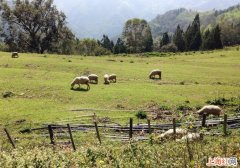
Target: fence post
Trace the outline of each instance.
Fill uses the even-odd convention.
[[[224,114],[224,120],[223,131],[225,136],[227,136],[227,114]]]
[[[204,112],[202,119],[202,127],[206,127],[206,114]]]
[[[147,120],[148,124],[148,131],[150,135],[151,133],[151,126],[150,119]]]
[[[67,124],[68,130],[70,137],[73,149],[74,149],[75,152],[76,150],[75,143],[74,142],[72,134],[71,128],[69,124]]]
[[[101,140],[98,128],[96,120],[94,123],[97,135],[97,137],[99,141],[100,145],[101,144]]]
[[[129,139],[131,139],[132,138],[133,130],[132,131],[133,127],[133,118],[130,118],[130,122],[129,131]]]
[[[14,149],[15,147],[16,149],[14,142],[11,137],[7,129],[5,127],[4,130],[10,142]]]
[[[176,137],[176,121],[174,117],[173,119],[173,130],[174,140]]]
[[[50,125],[48,125],[48,128],[50,139],[51,142],[49,143],[54,145],[55,144],[54,140],[54,136],[52,126]]]

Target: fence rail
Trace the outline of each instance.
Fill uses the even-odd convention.
[[[212,133],[215,135],[223,135],[227,136],[227,129],[235,129],[240,128],[240,116],[230,117],[224,114],[224,118],[211,119],[207,120],[207,116],[203,117],[201,121],[199,120],[191,123],[189,122],[177,122],[174,117],[171,123],[167,123],[159,124],[153,123],[149,120],[146,121],[146,124],[133,124],[133,119],[130,117],[129,124],[122,126],[118,124],[101,124],[96,121],[96,117],[94,114],[94,120],[92,124],[50,124],[46,125],[46,124],[41,127],[37,128],[33,128],[28,132],[35,132],[35,130],[38,135],[40,133],[41,136],[49,136],[51,144],[56,145],[56,140],[54,137],[70,138],[70,141],[75,152],[76,148],[72,132],[73,133],[82,131],[83,132],[91,132],[95,131],[97,136],[96,137],[101,145],[102,143],[102,137],[114,140],[126,141],[130,139],[133,139],[138,141],[143,140],[148,140],[148,136],[143,136],[147,133],[158,132],[163,132],[172,128],[175,135],[176,131],[176,128],[186,125],[185,126],[192,124],[193,128],[192,129],[196,131],[203,127],[207,127],[208,130],[219,125],[223,125],[223,133],[217,132]],[[12,137],[5,127],[4,131],[6,132],[7,137],[14,148],[15,148],[15,144]],[[103,130],[107,130],[112,133],[107,133],[106,131],[100,132]],[[208,135],[211,133],[207,132],[204,134]],[[141,135],[137,133],[143,133],[144,135]]]

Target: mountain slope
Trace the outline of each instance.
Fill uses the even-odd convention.
[[[170,34],[174,33],[175,30],[178,24],[179,24],[185,31],[189,24],[191,24],[195,16],[199,12],[182,8],[181,9],[173,10],[169,11],[162,15],[159,15],[151,21],[149,22],[152,30],[152,33],[154,38],[161,36],[164,32],[169,32]],[[205,12],[200,12],[200,17],[202,29],[209,27],[211,27],[216,24],[226,23],[231,24],[236,24],[240,23],[240,6],[236,4],[236,6],[230,8],[226,10],[220,11],[213,10]]]
[[[72,29],[75,34],[80,38],[88,37],[97,38],[101,38],[102,34],[106,34],[112,37],[119,35],[122,31],[125,21],[131,18],[135,17],[150,20],[157,15],[173,9],[184,7],[188,9],[201,10],[207,11],[214,8],[217,9],[223,9],[240,2],[240,0],[218,0],[218,3],[212,0],[198,0],[197,2],[192,0],[183,0],[179,1],[175,0],[170,0],[166,1],[162,0],[101,0],[91,0],[91,3],[87,0],[75,0],[70,2],[61,0],[55,0],[54,2],[59,9],[63,11],[67,16],[69,25]]]

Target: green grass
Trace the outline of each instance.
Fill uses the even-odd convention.
[[[77,116],[94,113],[89,111],[71,112],[70,109],[90,108],[116,110],[121,106],[127,110],[137,110],[145,109],[149,103],[154,102],[160,105],[165,105],[172,108],[182,104],[186,101],[190,102],[188,105],[193,107],[205,104],[206,100],[211,100],[218,97],[235,97],[240,95],[240,61],[239,52],[234,48],[226,50],[219,50],[212,52],[198,52],[194,53],[168,54],[164,57],[153,57],[133,55],[119,56],[88,57],[80,56],[47,55],[47,56],[36,54],[20,54],[20,58],[16,59],[12,59],[9,53],[0,52],[0,93],[7,91],[15,92],[15,96],[10,98],[0,98],[0,123],[9,125],[19,119],[26,119],[31,123],[42,123],[51,122],[73,118]],[[70,90],[70,83],[74,77],[84,74],[87,72],[99,74],[100,80],[98,85],[91,85],[90,91],[74,91]],[[120,110],[111,112],[101,111],[95,113],[100,116],[106,116],[115,118],[119,118],[119,122],[126,122],[128,117],[135,117],[135,112],[125,112]],[[162,70],[162,81],[153,81],[148,79],[148,75],[151,70],[158,68]],[[110,74],[113,73],[117,74],[117,83],[106,85],[103,84],[103,75],[106,73]]]
[[[114,142],[102,135],[106,132],[101,127],[100,131],[103,144],[99,145],[94,131],[88,132],[73,132],[75,143],[78,151],[72,152],[71,148],[59,144],[55,146],[49,145],[49,136],[42,136],[43,132],[33,132],[29,134],[20,134],[19,131],[40,126],[47,123],[89,123],[93,120],[82,115],[91,115],[95,112],[98,117],[108,117],[114,122],[126,125],[129,121],[129,117],[133,117],[135,125],[138,121],[136,115],[138,111],[145,110],[155,103],[160,108],[178,113],[183,108],[193,109],[192,113],[208,101],[213,103],[225,100],[224,112],[234,114],[240,103],[240,58],[239,51],[232,47],[223,50],[181,53],[176,54],[170,53],[149,53],[132,55],[93,57],[53,55],[21,54],[19,59],[12,59],[9,53],[0,52],[0,94],[9,91],[15,93],[13,97],[6,98],[0,97],[0,137],[0,156],[0,167],[133,167],[205,167],[208,157],[230,157],[234,156],[240,159],[239,130],[227,130],[231,133],[228,137],[216,136],[205,136],[203,140],[188,144],[184,143],[177,143],[173,140],[161,141],[157,138],[160,134],[156,133],[149,136],[150,139],[145,142]],[[76,91],[70,90],[70,84],[73,78],[89,72],[98,74],[100,78],[99,85],[91,85],[90,91]],[[109,85],[103,85],[103,77],[105,73],[117,73],[117,82]],[[149,80],[148,75],[151,70],[157,68],[162,69],[162,80]],[[6,138],[3,127],[7,127],[15,141],[17,149],[13,150]],[[65,133],[65,140],[55,136],[55,142],[67,141],[69,135]],[[70,111],[76,109],[95,109],[99,111],[84,110],[76,112]],[[184,117],[183,121],[190,121],[192,116]],[[222,125],[216,128],[222,133]],[[139,121],[146,123],[146,119]],[[25,122],[18,123],[19,119]],[[191,155],[193,160],[189,160]]]

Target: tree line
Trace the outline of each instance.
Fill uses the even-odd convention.
[[[179,25],[178,25],[174,34],[170,36],[167,31],[163,35],[161,39],[153,41],[151,30],[146,20],[138,19],[136,18],[128,20],[125,24],[121,37],[117,39],[115,44],[107,35],[103,35],[102,40],[88,39],[80,39],[76,38],[72,31],[68,28],[65,14],[57,9],[52,0],[17,0],[11,5],[3,1],[0,2],[0,11],[2,18],[0,33],[1,39],[0,50],[26,52],[47,53],[70,54],[93,55],[101,55],[125,53],[138,53],[156,51],[161,51],[166,52],[207,50],[224,48],[221,37],[221,29],[219,25],[201,32],[199,15],[197,14],[193,21],[184,32]]]

